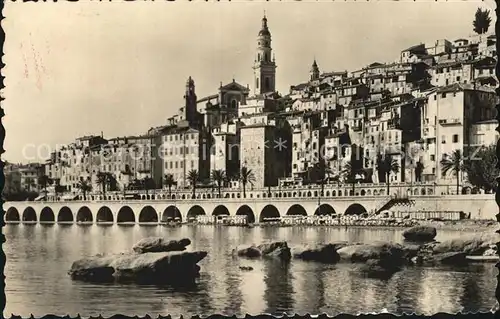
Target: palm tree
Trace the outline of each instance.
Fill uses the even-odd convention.
[[[87,178],[86,180],[81,177],[79,182],[77,186],[83,194],[84,199],[86,202],[86,194],[92,190],[92,186],[90,182],[90,178]]]
[[[168,187],[169,195],[169,199],[171,196],[171,190],[172,186],[176,184],[175,179],[174,181],[174,176],[171,174],[166,174],[164,178],[164,184]]]
[[[464,169],[463,157],[460,150],[454,150],[451,155],[445,154],[443,158],[440,162],[442,167],[442,171],[443,175],[445,175],[450,172],[456,175],[456,184],[457,196],[459,193],[459,182],[460,174]]]
[[[246,168],[248,167],[243,166],[240,170],[239,179],[243,187],[243,197],[246,198],[246,186],[249,182],[252,186],[255,181],[255,177],[251,169]]]
[[[38,183],[44,190],[46,194],[47,191],[47,187],[51,182],[50,178],[46,175],[42,175],[38,177]]]
[[[148,195],[148,191],[151,189],[154,189],[156,186],[154,179],[148,176],[146,176],[141,182],[143,186],[146,191],[146,195]]]
[[[218,169],[220,170],[212,170],[211,174],[211,178],[212,182],[217,184],[219,198],[221,198],[221,189],[223,184],[227,179],[226,174],[224,170]]]
[[[391,173],[395,173],[395,174],[399,173],[400,167],[398,161],[388,154],[386,154],[381,164],[382,164],[382,170],[384,173],[386,178],[387,190],[387,195],[389,195],[390,189],[390,177]]]
[[[111,181],[113,177],[112,177],[111,173],[105,172],[98,172],[97,175],[97,183],[101,185],[102,189],[103,196],[107,195],[106,194],[106,185]]]
[[[355,181],[356,183],[355,174],[356,176],[355,171],[352,165],[351,161],[348,161],[344,164],[343,169],[343,173],[346,177],[348,181],[352,183],[352,191],[354,195],[355,189]]]
[[[190,170],[188,173],[187,179],[192,186],[192,192],[193,190],[192,198],[195,198],[196,186],[199,180],[199,174],[197,170]]]
[[[473,31],[480,35],[486,33],[488,30],[491,22],[490,11],[486,9],[484,11],[480,8],[478,8],[475,14],[475,18],[473,22]]]
[[[416,164],[415,169],[415,173],[416,181],[421,182],[423,169],[424,169],[424,166],[422,162],[418,161]]]

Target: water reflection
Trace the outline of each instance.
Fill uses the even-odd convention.
[[[476,311],[489,311],[496,303],[494,296],[496,270],[493,264],[480,264],[459,269],[407,267],[387,280],[365,278],[351,265],[330,265],[294,260],[289,263],[261,260],[250,260],[231,256],[230,251],[238,245],[286,240],[292,247],[306,243],[329,242],[344,240],[359,242],[372,242],[378,240],[402,241],[401,230],[353,229],[319,227],[259,228],[199,226],[195,227],[154,227],[106,225],[37,225],[14,224],[4,227],[6,242],[4,249],[7,259],[5,271],[7,303],[5,312],[27,316],[32,312],[36,316],[51,313],[89,316],[100,314],[107,316],[117,313],[144,315],[171,314],[177,316],[182,315],[220,313],[228,315],[236,314],[283,313],[327,313],[333,315],[341,313],[380,312],[383,308],[395,313],[410,312],[429,314],[439,312]],[[67,273],[73,261],[84,256],[100,253],[114,253],[128,250],[140,239],[149,236],[163,236],[170,239],[189,238],[193,241],[190,249],[206,250],[209,254],[201,263],[201,276],[195,285],[185,287],[145,286],[130,284],[93,284],[71,281]],[[438,235],[442,239],[460,236],[462,233],[441,231]],[[253,267],[251,271],[240,270],[240,266]]]
[[[292,275],[290,271],[291,266],[289,262],[283,262],[279,260],[269,260],[264,262],[263,272],[264,270],[264,281],[266,288],[264,292],[264,298],[267,304],[267,307],[264,312],[277,315],[282,314],[285,312],[293,312],[294,306],[294,302],[293,298],[294,292]]]

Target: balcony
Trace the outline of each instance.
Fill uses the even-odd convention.
[[[455,118],[451,119],[443,119],[439,120],[439,124],[443,126],[452,125],[461,125],[462,123],[462,121],[458,118]]]

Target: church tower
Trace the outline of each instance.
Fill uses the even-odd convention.
[[[320,73],[316,60],[314,58],[314,61],[311,68],[310,73],[310,81],[313,81],[319,79]]]
[[[262,22],[262,26],[257,39],[258,44],[254,66],[254,94],[261,94],[271,92],[275,92],[275,82],[276,66],[274,56],[271,58],[272,51],[271,44],[271,35],[267,25],[267,19],[265,13]]]
[[[185,100],[185,119],[191,124],[197,124],[197,106],[196,108],[197,102],[197,98],[195,92],[195,85],[194,81],[190,76],[187,81],[186,84],[186,90],[184,98]]]

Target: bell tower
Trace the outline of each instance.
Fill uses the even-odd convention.
[[[274,55],[271,59],[272,52],[271,43],[271,35],[267,23],[267,19],[265,13],[262,22],[262,27],[258,34],[257,43],[258,44],[253,68],[254,70],[254,94],[261,94],[271,92],[275,92],[275,84],[276,65]]]
[[[319,79],[320,73],[316,60],[315,58],[311,68],[310,73],[310,81],[313,81]]]
[[[189,123],[194,125],[197,124],[197,108],[196,110],[197,98],[195,92],[195,85],[194,81],[190,76],[187,81],[186,84],[186,90],[184,98],[185,100],[185,118]]]

